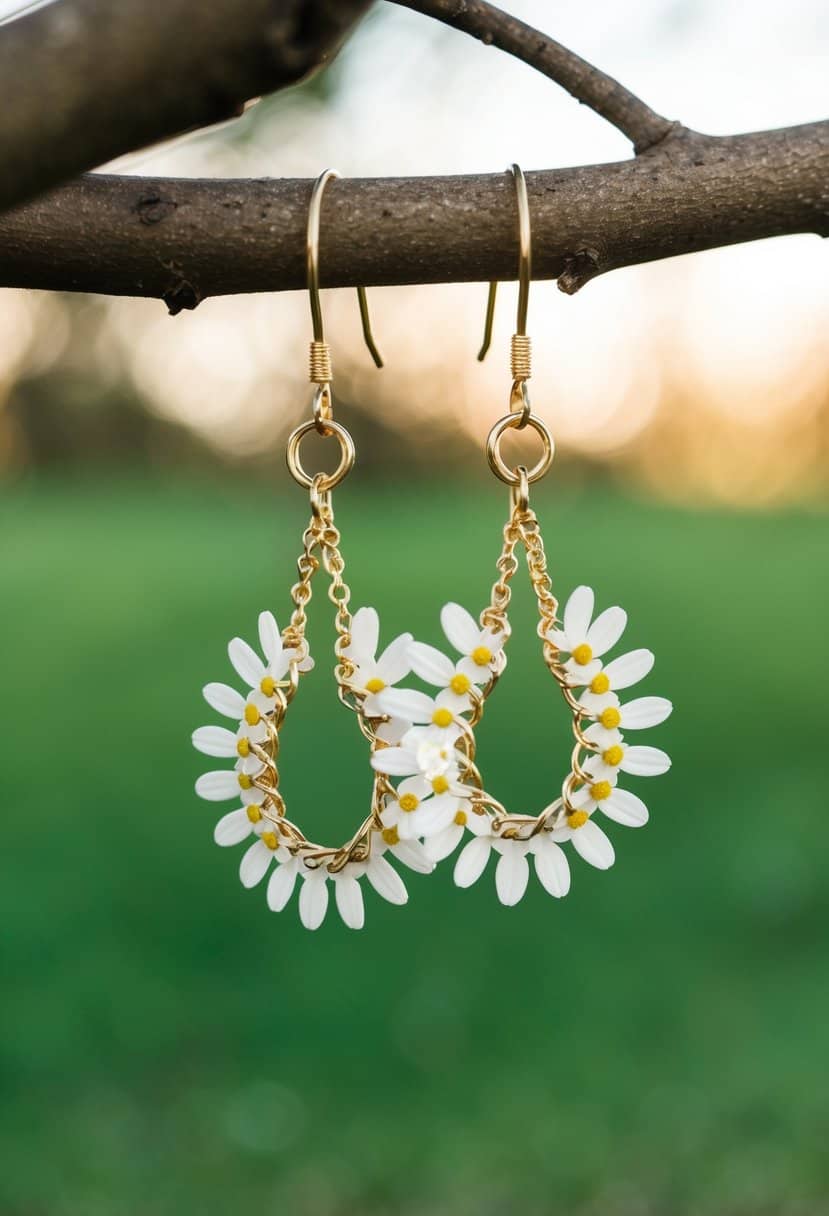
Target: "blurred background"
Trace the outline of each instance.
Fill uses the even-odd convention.
[[[196,800],[191,783],[205,766],[189,745],[190,729],[210,719],[200,685],[230,676],[224,643],[237,632],[253,640],[257,612],[267,605],[284,621],[307,502],[283,469],[284,435],[309,408],[304,294],[214,299],[171,319],[160,302],[0,291],[0,666],[4,682],[0,944],[5,982],[0,1014],[0,1211],[15,1215],[108,1216],[277,1209],[312,1216],[400,1212],[730,1216],[823,1213],[829,1198],[827,1052],[825,719],[829,710],[827,523],[829,388],[827,252],[817,237],[802,235],[614,272],[567,299],[550,283],[532,288],[533,402],[559,443],[555,469],[534,493],[559,597],[584,580],[630,611],[629,643],[658,653],[646,690],[672,697],[676,714],[652,739],[676,758],[670,776],[635,786],[654,808],[646,832],[611,827],[619,862],[607,875],[576,864],[571,896],[555,903],[535,883],[517,909],[497,906],[491,872],[469,893],[453,889],[449,863],[428,880],[413,877],[405,911],[368,897],[367,929],[353,935],[331,917],[317,935],[300,928],[294,904],[278,918],[236,879],[238,853],[213,846],[214,806]],[[476,364],[486,293],[484,284],[374,290],[369,299],[386,369],[375,372],[361,343],[354,292],[327,292],[323,303],[337,371],[338,415],[357,435],[359,467],[336,498],[355,604],[376,604],[388,638],[405,629],[439,644],[438,609],[447,598],[480,609],[492,579],[507,495],[487,474],[482,449],[488,425],[506,408],[515,285],[503,289],[489,361]],[[380,3],[328,71],[223,127],[116,163],[122,173],[311,177],[331,162],[347,175],[497,171],[516,159],[529,169],[627,157],[625,139],[526,67],[411,13]],[[829,17],[820,0],[719,4],[706,0],[596,0],[589,6],[514,0],[506,6],[620,78],[661,112],[716,134],[823,118]],[[536,650],[530,593],[517,578],[510,667],[480,731],[479,755],[489,788],[516,810],[541,808],[567,764],[567,724]],[[319,836],[340,840],[362,816],[369,783],[361,739],[338,705],[324,649],[333,638],[327,601],[317,593],[309,634],[318,663],[291,715],[282,765],[286,799]]]

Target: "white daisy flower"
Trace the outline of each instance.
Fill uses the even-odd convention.
[[[263,814],[262,794],[258,791],[260,801],[248,803],[224,815],[218,822],[214,830],[214,842],[223,847],[235,845],[253,834],[259,835],[272,829],[272,821]]]
[[[243,719],[235,733],[223,727],[215,726],[203,726],[193,732],[192,739],[193,746],[203,754],[224,758],[237,758],[237,765],[242,771],[252,774],[259,772],[264,764],[252,751],[252,745],[261,745],[267,738],[267,729],[263,720],[254,726],[250,726]]]
[[[198,796],[209,801],[223,801],[239,797],[245,805],[262,802],[263,792],[254,786],[254,776],[238,769],[233,770],[216,770],[200,775],[195,784],[195,790]]]
[[[450,782],[445,774],[440,774],[430,780],[419,774],[407,778],[401,782],[397,789],[397,797],[388,801],[380,817],[384,828],[396,828],[400,840],[410,840],[418,837],[429,836],[441,831],[451,823],[460,804],[460,799],[451,792]]]
[[[673,707],[670,701],[661,697],[649,696],[635,699],[624,704],[612,704],[602,709],[597,715],[597,720],[585,734],[602,749],[612,747],[617,743],[619,730],[644,729],[661,724],[670,716]]]
[[[461,714],[470,710],[473,703],[469,692],[473,687],[473,681],[464,668],[469,665],[470,660],[465,658],[456,663],[436,648],[421,642],[413,642],[409,648],[409,657],[412,669],[424,681],[445,691],[443,703],[456,714]],[[488,678],[488,668],[487,676],[479,675],[480,680]]]
[[[460,733],[460,728],[449,729],[428,727],[422,728],[414,727],[407,732],[400,745],[381,749],[370,756],[370,763],[374,769],[389,776],[397,777],[422,776],[431,781],[445,776],[450,783],[457,778],[457,751],[454,746],[454,741]]]
[[[258,619],[259,641],[266,658],[265,663],[252,647],[240,637],[233,638],[228,646],[229,658],[237,673],[253,692],[248,698],[248,702],[257,706],[262,714],[273,709],[276,703],[275,692],[278,682],[284,679],[296,650],[284,648],[281,634],[274,616],[270,611],[261,612]],[[313,660],[307,656],[299,665],[299,670],[306,671],[313,667]]]
[[[585,738],[591,741],[600,742],[598,736],[603,735],[605,742],[601,751],[592,756],[585,762],[584,767],[597,780],[609,780],[619,772],[640,776],[656,776],[665,773],[671,766],[671,759],[663,750],[648,746],[633,746],[626,744],[619,730],[608,731],[596,722],[585,733]]]
[[[457,667],[458,674],[466,675],[473,684],[485,684],[493,672],[502,670],[505,660],[503,648],[506,640],[504,632],[481,627],[467,610],[455,603],[447,603],[441,611],[440,618],[444,634],[452,646],[463,656]]]
[[[244,853],[240,862],[239,873],[240,879],[244,887],[251,888],[259,883],[268,871],[278,852],[287,855],[288,851],[272,824],[268,826],[268,830],[258,833],[258,838]]]
[[[408,656],[408,649],[413,637],[410,633],[401,634],[389,644],[377,659],[376,655],[379,639],[379,618],[375,608],[362,607],[353,615],[351,627],[351,644],[342,652],[356,666],[349,683],[365,695],[362,708],[367,717],[381,717],[386,712],[379,708],[378,694],[387,688],[397,684],[409,674],[411,667]]]
[[[638,827],[647,823],[649,816],[648,807],[635,793],[616,787],[617,774],[613,773],[612,777],[594,781],[579,788],[570,798],[570,803],[575,810],[585,812],[589,815],[598,809],[609,818],[625,826]]]
[[[586,810],[578,809],[572,813],[547,836],[554,842],[571,842],[575,850],[588,864],[603,870],[611,867],[615,860],[615,852],[611,841],[599,826],[593,822]]]
[[[390,827],[378,832],[372,832],[371,841],[371,856],[381,856],[387,851],[414,872],[426,874],[432,873],[436,865],[428,855],[423,845],[417,840],[402,840],[395,827]]]
[[[640,681],[652,670],[654,663],[654,654],[648,649],[638,649],[618,657],[610,662],[592,678],[580,698],[580,703],[589,714],[596,715],[609,706],[619,704],[618,692]]]
[[[461,732],[456,723],[456,712],[453,706],[457,696],[449,689],[444,689],[433,698],[422,692],[409,689],[390,688],[377,694],[377,703],[382,713],[392,718],[401,718],[415,725],[429,725],[445,732],[454,731],[454,738]]]
[[[440,831],[424,840],[423,850],[427,858],[436,863],[448,857],[462,840],[467,828],[476,836],[486,835],[490,833],[490,817],[483,811],[476,811],[472,803],[460,800],[450,822]]]
[[[601,671],[600,657],[613,647],[622,635],[627,621],[627,614],[619,607],[612,607],[605,610],[591,623],[594,606],[594,592],[589,586],[580,586],[573,591],[564,608],[562,629],[551,630],[546,636],[561,651],[571,656],[563,665],[575,685],[588,684]]]

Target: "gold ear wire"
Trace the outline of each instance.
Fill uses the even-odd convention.
[[[307,285],[310,301],[313,331],[313,340],[311,344],[311,381],[325,384],[331,380],[330,348],[325,340],[320,299],[319,274],[319,247],[320,215],[323,192],[328,182],[340,175],[333,169],[329,168],[322,172],[314,183],[309,203],[306,236]],[[383,361],[375,343],[372,333],[365,288],[358,286],[357,291],[364,341],[377,368],[383,368]]]
[[[531,278],[531,221],[525,177],[521,168],[516,162],[509,167],[514,180],[519,219],[519,291],[516,330],[513,339],[513,375],[515,379],[526,379],[529,375],[529,340],[526,335],[529,289]],[[483,361],[491,345],[498,281],[492,281],[489,286],[483,341],[477,357],[479,361]],[[523,359],[517,358],[519,351],[523,353]],[[517,344],[515,338],[524,339]]]

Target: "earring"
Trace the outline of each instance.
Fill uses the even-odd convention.
[[[386,689],[378,695],[378,708],[390,716],[416,724],[397,745],[372,756],[372,764],[391,774],[405,774],[411,785],[382,811],[381,822],[401,836],[423,838],[425,855],[436,862],[448,856],[471,833],[454,865],[456,885],[467,888],[483,874],[492,851],[499,855],[495,875],[497,895],[504,905],[517,904],[528,886],[530,855],[540,884],[554,897],[565,896],[571,883],[565,845],[570,845],[585,861],[602,870],[613,865],[615,850],[596,818],[596,812],[627,827],[641,827],[648,819],[648,809],[637,795],[619,786],[620,775],[653,776],[666,772],[671,762],[661,749],[627,743],[625,732],[657,725],[669,717],[671,702],[651,695],[623,702],[619,694],[648,675],[655,658],[649,650],[637,649],[604,664],[604,656],[620,640],[628,618],[620,607],[609,607],[593,619],[594,593],[588,586],[577,587],[566,603],[561,622],[548,570],[539,522],[529,503],[529,487],[549,470],[555,449],[546,425],[532,413],[527,387],[531,372],[531,346],[526,327],[531,265],[530,215],[525,180],[519,165],[511,165],[519,212],[520,255],[518,319],[511,350],[512,383],[509,412],[494,424],[487,441],[487,459],[494,474],[510,487],[511,503],[491,599],[477,621],[463,608],[451,602],[442,609],[441,624],[450,646],[461,656],[451,658],[433,647],[414,641],[407,650],[413,672],[440,691],[433,697],[411,689]],[[511,633],[508,611],[519,549],[523,549],[537,603],[543,658],[570,713],[574,744],[560,793],[537,815],[511,813],[487,792],[476,764],[474,730],[506,665],[505,647]],[[500,446],[507,431],[532,429],[541,441],[542,453],[533,468],[507,465]],[[490,284],[481,360],[490,346],[497,284]],[[425,813],[418,801],[428,794]]]
[[[313,417],[295,428],[287,443],[287,464],[295,480],[310,492],[311,518],[303,536],[297,581],[291,590],[293,610],[288,627],[281,632],[271,611],[259,614],[260,654],[238,637],[228,647],[230,662],[246,688],[244,694],[223,683],[209,683],[203,695],[213,710],[235,721],[234,729],[208,725],[193,732],[193,746],[207,755],[235,760],[234,768],[205,773],[196,781],[196,791],[203,799],[241,803],[218,821],[213,838],[224,847],[254,838],[241,859],[240,878],[245,887],[254,887],[269,873],[267,904],[274,912],[285,908],[300,878],[299,913],[305,927],[316,930],[326,915],[332,884],[338,911],[349,928],[364,926],[363,876],[382,898],[397,905],[407,902],[407,889],[388,857],[426,874],[435,868],[419,841],[387,829],[380,816],[395,792],[382,763],[376,763],[370,812],[345,845],[330,847],[312,842],[289,814],[279,787],[278,760],[282,727],[301,680],[314,666],[309,654],[306,612],[315,575],[321,566],[329,577],[328,596],[335,608],[335,674],[340,702],[356,714],[358,726],[377,760],[389,754],[412,724],[389,717],[378,706],[378,694],[409,675],[411,634],[400,635],[376,658],[380,624],[374,608],[361,608],[351,617],[339,532],[334,521],[331,493],[355,465],[355,447],[349,432],[333,418],[331,355],[324,335],[319,293],[319,222],[323,190],[336,173],[327,169],[315,182],[310,199],[307,230],[307,274],[313,329],[310,351],[310,379],[314,384]],[[336,439],[341,457],[333,473],[307,473],[301,459],[302,440],[311,432]],[[357,289],[365,341],[377,367],[383,365],[372,336],[364,288]]]

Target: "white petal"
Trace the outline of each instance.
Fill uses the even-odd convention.
[[[619,745],[622,741],[622,733],[616,729],[610,730],[602,727],[600,723],[593,723],[585,732],[585,736],[589,741],[599,744],[603,750],[610,746]]]
[[[378,702],[384,713],[390,717],[399,717],[404,718],[414,723],[430,723],[435,709],[433,700],[424,693],[414,690],[389,688],[378,694]]]
[[[272,612],[263,610],[258,619],[258,629],[261,648],[268,661],[272,663],[280,659],[283,651],[282,639],[277,622]]]
[[[572,649],[582,643],[586,638],[594,606],[594,592],[590,587],[582,585],[576,588],[570,596],[565,607],[563,617],[563,628],[568,640],[568,649]]]
[[[588,629],[586,640],[596,657],[603,655],[616,644],[624,631],[627,621],[627,614],[621,607],[610,607],[601,613]]]
[[[237,757],[237,741],[235,733],[225,728],[216,726],[202,726],[192,733],[192,745],[202,753],[217,757]]]
[[[428,837],[438,834],[447,828],[453,820],[458,806],[458,800],[451,797],[440,797],[428,800],[416,813],[416,820],[417,834]]]
[[[497,895],[501,903],[506,906],[512,906],[518,903],[526,891],[529,875],[529,867],[527,858],[525,853],[516,847],[507,847],[497,862],[495,878]]]
[[[382,722],[377,725],[375,733],[380,740],[389,744],[399,744],[403,737],[411,728],[412,724],[406,720],[401,718],[391,718],[386,722]]]
[[[665,721],[672,711],[673,706],[669,700],[661,697],[641,697],[627,703],[621,707],[622,725],[627,729],[642,729],[660,724]]]
[[[240,677],[252,688],[257,688],[265,674],[265,667],[261,659],[247,642],[238,637],[231,640],[228,647],[228,652],[230,660]]]
[[[358,661],[374,660],[379,640],[379,618],[375,609],[371,607],[361,607],[353,616],[351,627],[351,643],[345,652],[348,657]]]
[[[411,633],[404,633],[392,641],[382,653],[377,661],[377,670],[379,678],[387,685],[394,685],[407,676],[411,669],[409,658],[409,648],[413,641]]]
[[[565,897],[570,887],[570,871],[566,856],[563,850],[552,841],[547,839],[541,841],[535,850],[535,870],[540,882],[547,892],[557,898]]]
[[[273,852],[258,839],[243,855],[240,866],[239,873],[242,884],[247,888],[251,888],[261,881],[269,866],[273,857]]]
[[[218,822],[214,830],[214,840],[216,844],[225,847],[235,845],[249,836],[252,830],[252,825],[245,808],[240,808],[224,815]]]
[[[547,637],[559,651],[569,652],[568,640],[566,634],[561,629],[552,629],[547,632]]]
[[[664,774],[671,766],[670,757],[662,750],[654,747],[637,745],[626,748],[620,767],[623,771],[633,775],[644,776],[654,776]]]
[[[224,683],[213,682],[206,685],[203,690],[203,695],[208,704],[220,714],[238,720],[243,716],[245,705],[245,699],[239,692]]]
[[[275,912],[282,911],[290,899],[293,892],[298,874],[298,867],[293,859],[292,860],[277,866],[274,870],[268,883],[266,896],[268,907]]]
[[[647,806],[638,796],[627,790],[617,788],[612,793],[610,797],[601,801],[598,808],[608,817],[625,826],[632,827],[642,826],[648,821],[649,815]]]
[[[592,819],[572,832],[571,839],[576,850],[585,861],[599,869],[607,869],[614,863],[615,853],[612,844],[607,836]]]
[[[440,618],[442,628],[445,635],[452,646],[462,654],[469,655],[478,646],[480,641],[481,631],[476,621],[466,609],[455,603],[447,603],[441,611]]]
[[[206,773],[198,778],[195,784],[195,791],[198,796],[210,801],[220,801],[240,797],[240,788],[237,775],[235,770],[219,770]]]
[[[376,854],[371,856],[367,864],[366,875],[373,888],[381,897],[394,904],[401,905],[407,903],[408,895],[405,885],[399,875],[384,857]]]
[[[348,928],[357,930],[363,928],[365,919],[363,895],[359,882],[353,875],[344,872],[334,876],[335,897],[338,910],[343,921]]]
[[[411,642],[408,652],[412,670],[422,679],[426,682],[444,689],[451,681],[455,673],[455,666],[451,660],[435,647],[419,642]]]
[[[471,832],[477,836],[489,836],[491,833],[491,817],[484,811],[480,812],[476,811],[469,807],[464,807],[467,814],[467,820],[466,825]]]
[[[652,652],[646,649],[640,649],[624,654],[613,660],[604,667],[604,674],[610,679],[610,687],[615,690],[626,688],[640,681],[650,672],[654,664],[654,656]]]
[[[299,911],[302,924],[309,930],[315,930],[322,924],[327,911],[329,896],[325,869],[311,872],[304,877],[299,900]]]
[[[420,873],[431,873],[434,869],[434,863],[426,852],[424,847],[418,841],[406,841],[398,844],[392,849],[394,857],[414,871]]]
[[[408,776],[419,772],[419,767],[416,755],[409,748],[397,747],[387,747],[379,750],[371,755],[370,762],[373,768],[378,771],[390,776]]]
[[[434,836],[430,837],[424,841],[423,848],[427,856],[435,863],[441,861],[452,853],[463,837],[464,831],[462,826],[452,822],[445,830]]]
[[[474,839],[465,845],[458,857],[454,870],[454,880],[457,886],[465,889],[475,883],[484,871],[490,854],[492,840],[491,836],[482,836]]]

